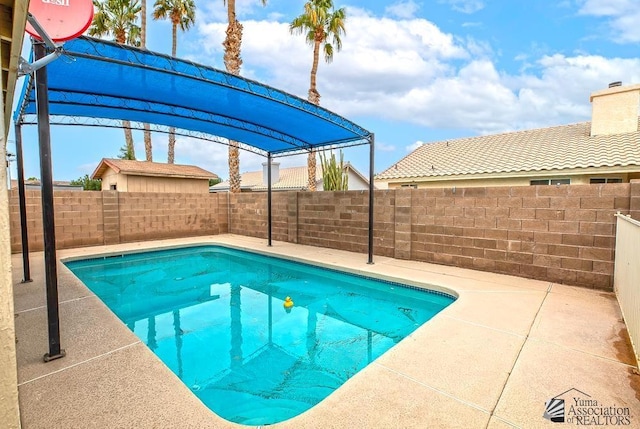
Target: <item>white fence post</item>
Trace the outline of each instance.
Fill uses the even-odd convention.
[[[614,289],[629,333],[636,360],[636,365],[640,367],[640,222],[622,214],[616,214],[617,220],[614,278]]]

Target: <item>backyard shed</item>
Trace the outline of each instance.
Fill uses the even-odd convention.
[[[116,190],[122,192],[155,192],[178,193],[209,193],[209,179],[218,179],[217,175],[196,166],[188,165],[169,164],[143,161],[103,158],[92,175],[92,179],[102,179],[102,190]]]

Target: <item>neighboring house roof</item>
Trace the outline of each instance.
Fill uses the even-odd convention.
[[[306,190],[308,187],[308,170],[306,165],[301,167],[279,168],[279,181],[272,183],[272,190]],[[246,172],[241,175],[241,190],[263,191],[267,191],[267,185],[263,181],[263,170],[258,171]],[[210,187],[210,191],[227,191],[229,188],[229,181],[225,181]],[[345,170],[350,170],[360,177],[364,182],[368,183],[368,180],[349,163],[345,163]],[[318,162],[316,170],[316,183],[319,185],[323,181],[322,172],[322,166]]]
[[[83,185],[72,185],[70,181],[53,181],[53,185],[54,189],[59,190],[67,189],[74,190],[78,189],[83,190]],[[25,188],[30,189],[38,189],[42,186],[39,180],[25,180],[24,185],[25,183]],[[18,180],[12,180],[10,185],[12,189],[18,189]]]
[[[279,181],[272,183],[272,190],[302,190],[307,189],[308,183],[308,170],[306,166],[301,167],[279,168]],[[267,190],[267,186],[263,181],[263,170],[248,172],[241,174],[241,189],[250,190]],[[211,187],[211,191],[225,191],[229,189],[229,181],[224,181]],[[316,183],[322,182],[322,170],[319,164],[316,170]]]
[[[347,162],[345,166],[345,170],[353,172],[356,175],[361,179],[364,183],[369,184],[369,178],[366,177],[356,169],[352,166],[350,162]],[[374,189],[377,189],[375,185],[374,183]]]
[[[575,124],[477,137],[457,139],[424,144],[380,174],[376,176],[376,180],[387,180],[413,178],[497,173],[534,172],[594,167],[640,166],[640,132],[611,135],[590,136],[591,122],[584,122]]]
[[[165,177],[199,179],[214,179],[219,177],[215,174],[210,172],[199,167],[190,165],[169,164],[143,161],[103,158],[92,175],[92,179],[102,178],[109,167],[118,173],[139,176],[146,176]]]

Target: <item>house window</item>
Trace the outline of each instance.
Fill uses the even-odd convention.
[[[115,184],[111,184],[110,186],[110,190],[117,190],[117,185]]]
[[[620,178],[591,178],[590,180],[590,184],[596,184],[615,183],[622,183],[622,179]]]
[[[417,184],[403,184],[402,183],[401,188],[406,188],[417,189]]]
[[[530,185],[567,185],[571,183],[571,179],[533,179],[535,180],[530,180]]]

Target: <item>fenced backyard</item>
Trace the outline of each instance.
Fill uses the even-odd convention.
[[[613,290],[616,213],[630,214],[636,219],[640,214],[640,183],[592,185],[381,190],[375,192],[374,254],[401,259],[428,262],[514,275],[557,283]],[[212,235],[228,233],[263,238],[267,237],[267,193],[212,194],[119,193],[114,191],[92,192],[57,191],[54,195],[57,245],[59,249],[181,237]],[[273,239],[281,241],[365,253],[367,249],[368,193],[364,191],[341,192],[279,192],[273,194]],[[39,191],[27,191],[27,211],[30,251],[42,250],[42,223]],[[19,252],[21,248],[17,191],[11,191],[11,243],[13,252]]]
[[[353,426],[353,413],[366,417],[365,426],[447,427],[453,414],[459,427],[486,427],[496,423],[524,428],[543,421],[544,402],[581,381],[578,387],[604,405],[614,404],[635,423],[639,414],[637,364],[626,331],[633,337],[632,323],[624,324],[620,308],[627,299],[609,292],[567,286],[543,277],[541,281],[418,262],[427,258],[448,266],[471,260],[471,266],[494,272],[510,266],[509,274],[550,276],[556,263],[571,281],[582,279],[613,282],[614,257],[627,253],[628,267],[634,268],[638,249],[616,250],[615,237],[634,238],[615,222],[636,225],[625,217],[616,219],[616,211],[637,215],[640,207],[636,184],[576,187],[505,189],[453,189],[381,191],[376,192],[376,264],[366,265],[367,192],[318,193],[278,193],[274,195],[274,247],[266,248],[266,194],[142,194],[107,192],[56,192],[56,230],[60,259],[203,244],[229,246],[414,285],[455,292],[459,299],[407,341],[402,341],[317,406],[279,427]],[[44,261],[41,254],[32,255],[33,283],[22,283],[20,255],[13,255],[20,409],[24,427],[41,427],[53,420],[64,426],[75,427],[89,421],[112,425],[115,408],[122,426],[174,425],[187,420],[201,427],[237,427],[208,410],[175,375],[61,263],[59,272],[61,331],[66,357],[44,365],[41,354],[47,348]],[[42,234],[39,192],[28,194],[31,250],[41,250]],[[147,333],[175,330],[175,310],[167,309],[163,317],[151,317],[139,326]],[[12,195],[12,251],[20,251],[17,197]],[[608,287],[587,282],[581,286]],[[225,350],[223,359],[235,362]],[[611,272],[595,272],[597,265]],[[277,302],[274,309],[287,314]],[[198,336],[189,335],[184,345]]]

